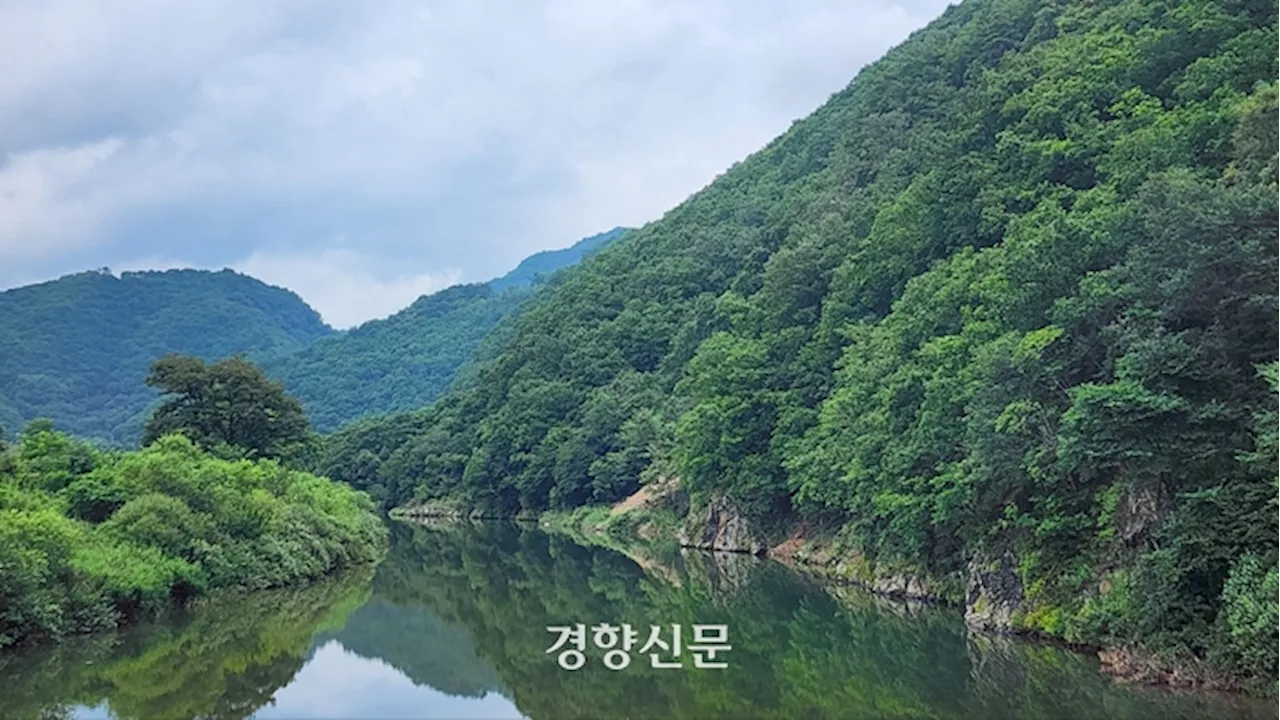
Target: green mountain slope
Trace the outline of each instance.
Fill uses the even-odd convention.
[[[49,417],[61,430],[122,445],[136,444],[148,408],[157,394],[142,383],[151,361],[168,352],[183,352],[212,360],[241,352],[256,360],[293,352],[332,332],[312,309],[291,292],[227,270],[219,272],[178,270],[162,272],[129,272],[116,277],[106,272],[87,272],[0,293],[0,423],[12,432],[35,417]]]
[[[385,319],[371,321],[349,331],[322,339],[303,351],[264,363],[264,372],[282,382],[288,392],[302,401],[314,428],[324,433],[350,421],[366,415],[408,410],[429,403],[447,388],[460,366],[470,359],[482,339],[505,317],[516,310],[532,294],[529,288],[515,287],[497,294],[486,284],[454,286],[418,299],[409,307]]]
[[[501,513],[618,500],[654,474],[677,475],[696,501],[723,494],[764,530],[802,518],[838,528],[849,557],[945,578],[979,577],[994,561],[1020,590],[1005,625],[1082,642],[1141,645],[1241,672],[1275,673],[1276,488],[1274,364],[1277,356],[1276,7],[1272,2],[1185,0],[967,0],[873,64],[823,107],[665,216],[596,255],[526,307],[502,350],[467,384],[422,413],[364,423],[334,437],[326,467],[395,501],[448,497]]]
[[[553,272],[575,263],[623,235],[625,229],[617,228],[582,240],[567,249],[541,252],[523,260],[512,272],[488,283],[456,286],[418,299],[409,307],[385,319],[370,321],[352,330],[323,339],[301,352],[265,363],[264,369],[304,403],[314,428],[326,432],[364,416],[403,411],[425,406],[446,390],[461,367],[471,359],[484,339],[533,294],[533,284],[545,281]]]

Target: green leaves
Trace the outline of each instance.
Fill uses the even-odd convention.
[[[155,613],[170,603],[220,587],[265,588],[316,578],[340,568],[376,560],[385,545],[385,532],[368,497],[344,485],[284,467],[273,461],[228,461],[212,457],[181,435],[164,436],[141,452],[98,454],[93,465],[64,485],[59,453],[78,444],[52,431],[39,429],[23,434],[23,444],[4,453],[13,460],[14,472],[0,472],[0,645],[113,627],[119,622]]]
[[[145,382],[167,394],[167,398],[147,422],[142,439],[144,446],[164,435],[182,433],[207,449],[225,445],[240,449],[249,457],[280,458],[298,454],[309,440],[307,419],[299,401],[285,394],[280,384],[267,379],[258,367],[242,357],[236,356],[207,365],[198,358],[180,355],[168,355],[156,361]]]
[[[757,517],[770,514],[785,492],[777,459],[771,452],[771,431],[776,420],[777,396],[772,390],[766,348],[762,343],[721,332],[713,335],[699,347],[676,391],[692,405],[677,421],[674,455],[678,470],[692,492],[704,494],[716,490],[726,491]]]
[[[1233,163],[1228,169],[1228,178],[1235,179],[1237,171],[1242,174],[1245,182],[1255,182],[1262,185],[1275,184],[1277,180],[1277,167],[1274,159],[1277,154],[1277,83],[1273,81],[1269,85],[1259,82],[1251,94],[1244,98],[1234,108],[1238,121],[1232,138],[1233,152]],[[1250,40],[1259,43],[1274,42],[1276,34],[1275,27],[1254,33]],[[1250,60],[1257,61],[1263,57],[1261,52],[1250,56]],[[1273,65],[1272,77],[1276,76]]]
[[[1118,471],[1158,474],[1171,469],[1160,464],[1178,424],[1185,419],[1188,408],[1186,401],[1176,396],[1151,392],[1138,382],[1120,381],[1104,385],[1084,384],[1072,389],[1072,406],[1062,415],[1060,436],[1059,457],[1066,471],[1090,478],[1108,478]]]
[[[1277,671],[1277,657],[1267,650],[1279,630],[1276,596],[1280,591],[1276,564],[1274,556],[1267,561],[1255,555],[1245,555],[1235,563],[1223,589],[1221,619],[1226,626],[1229,639],[1227,652],[1235,656],[1230,659],[1243,667],[1257,668],[1259,676],[1274,676]]]

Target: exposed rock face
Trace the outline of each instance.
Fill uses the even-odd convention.
[[[1236,678],[1215,673],[1210,666],[1200,663],[1189,663],[1163,660],[1137,647],[1125,646],[1099,650],[1098,655],[1102,672],[1110,676],[1117,682],[1126,683],[1225,691],[1241,689]]]
[[[686,567],[695,583],[704,583],[712,597],[732,594],[743,588],[747,583],[750,576],[760,565],[759,559],[740,553],[712,552],[686,549],[682,549],[681,553]]]
[[[924,580],[916,575],[884,570],[877,568],[875,572],[871,587],[875,592],[897,598],[916,599],[933,599],[934,595]]]
[[[1117,505],[1115,519],[1117,533],[1124,542],[1134,545],[1159,527],[1167,515],[1170,503],[1167,491],[1162,483],[1154,483],[1144,486],[1130,489],[1121,496]]]
[[[970,561],[966,600],[965,620],[970,629],[1003,632],[1013,631],[1013,615],[1021,608],[1024,595],[1021,581],[1016,571],[1015,558],[1007,552],[995,560],[979,556]]]
[[[713,497],[705,507],[691,510],[678,535],[678,540],[681,546],[700,549],[739,552],[763,555],[768,547],[755,534],[747,520],[726,497]]]

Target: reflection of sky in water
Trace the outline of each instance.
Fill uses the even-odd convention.
[[[113,717],[107,709],[107,704],[105,702],[94,707],[81,706],[77,705],[72,708],[72,716],[77,720],[106,720]]]
[[[487,720],[524,717],[512,702],[500,694],[490,692],[480,699],[451,696],[429,687],[416,685],[398,670],[383,662],[364,658],[349,652],[337,640],[332,640],[316,650],[312,658],[285,687],[274,693],[274,704],[265,706],[251,717],[259,720],[290,719],[384,718],[388,720],[404,718],[435,718]],[[95,707],[75,706],[73,714],[77,720],[108,720],[112,716],[105,703]]]
[[[317,649],[310,661],[298,673],[289,684],[275,693],[274,704],[262,708],[252,717],[264,720],[275,718],[471,718],[479,719],[524,717],[511,701],[497,693],[488,693],[482,698],[455,697],[429,687],[417,686],[398,670],[380,661],[363,658],[346,650],[338,641],[334,640]]]

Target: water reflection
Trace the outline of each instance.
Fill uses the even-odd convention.
[[[919,605],[896,604],[852,589],[822,588],[775,564],[738,556],[640,554],[632,557],[511,525],[489,524],[440,527],[394,526],[391,551],[374,576],[351,577],[295,591],[221,601],[169,621],[35,651],[0,655],[0,717],[238,718],[613,717],[731,718],[1125,718],[1276,717],[1272,705],[1236,697],[1176,694],[1115,686],[1099,674],[1094,660],[1055,647],[967,634],[957,613]],[[547,625],[602,621],[635,625],[719,623],[730,627],[728,670],[657,670],[636,652],[629,668],[615,672],[602,667],[597,654],[578,672],[563,671],[545,651],[551,641]]]
[[[336,640],[330,640],[318,648],[310,660],[289,685],[277,693],[271,706],[262,709],[253,717],[262,719],[347,718],[413,719],[420,718],[460,719],[469,718],[482,719],[521,718],[521,714],[509,700],[496,692],[483,692],[478,695],[455,695],[414,679],[389,664],[351,652]]]
[[[161,622],[151,623],[120,633],[77,638],[53,646],[0,653],[0,718],[116,717],[121,718],[245,718],[264,705],[305,665],[315,633],[341,627],[350,613],[370,597],[370,573],[350,575],[297,590],[270,592],[211,601]]]
[[[967,634],[958,613],[922,605],[895,603],[853,589],[823,588],[774,563],[732,555],[625,556],[610,550],[584,547],[566,539],[501,525],[448,529],[398,528],[393,553],[375,580],[375,596],[393,587],[405,603],[418,602],[454,625],[466,628],[479,656],[492,664],[519,709],[533,718],[599,717],[754,718],[1130,718],[1275,717],[1271,704],[1232,697],[1177,694],[1116,686],[1100,674],[1094,659],[1055,647]],[[550,642],[545,626],[604,620],[634,625],[720,623],[730,626],[729,670],[655,670],[639,660],[620,673],[605,669],[596,658],[576,673],[562,670],[544,652]]]
[[[462,628],[444,621],[418,604],[400,604],[388,600],[385,589],[352,614],[340,632],[323,634],[317,641],[323,645],[331,636],[355,656],[380,661],[403,675],[414,684],[433,688],[446,694],[466,698],[478,698],[501,691],[498,675],[491,665],[478,657],[468,635]]]

